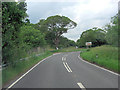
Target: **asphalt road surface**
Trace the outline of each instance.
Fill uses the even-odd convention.
[[[22,77],[18,80],[9,86],[11,88],[84,88],[83,90],[85,90],[85,88],[114,88],[118,88],[118,75],[115,74],[99,68],[85,62],[79,58],[78,57],[80,53],[81,52],[69,52],[67,53],[62,53],[54,55],[48,58],[43,61]]]

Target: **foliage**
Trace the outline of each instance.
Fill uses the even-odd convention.
[[[120,27],[120,26],[118,26],[118,14],[115,15],[115,16],[111,18],[111,22],[107,25],[106,25],[105,29],[107,33],[106,35],[106,39],[109,45],[118,46],[118,38],[120,35],[120,33],[118,33],[119,29],[117,28]]]
[[[24,21],[26,22],[24,23],[29,25],[30,24],[30,20],[28,19],[27,19]]]
[[[34,28],[40,30],[42,33],[47,34],[48,33],[47,28],[47,26],[43,23],[45,23],[45,19],[41,19],[37,24],[34,24]]]
[[[42,26],[47,27],[48,34],[49,33],[54,35],[54,38],[52,40],[56,47],[58,47],[58,45],[60,41],[59,39],[60,37],[63,33],[67,33],[68,28],[69,29],[74,29],[72,28],[76,27],[77,24],[68,18],[68,17],[56,15],[57,16],[52,16],[47,18],[44,22],[44,25]]]
[[[53,47],[63,47],[65,45],[65,46],[66,47],[70,45],[66,45],[64,43],[61,43],[65,40],[63,36],[61,36],[62,34],[67,32],[68,29],[71,29],[75,27],[76,25],[77,24],[68,18],[68,17],[56,15],[57,16],[53,16],[49,17],[45,20],[46,19],[41,19],[37,24],[33,25],[35,29],[37,29],[41,31],[45,36],[45,39],[47,43],[48,44]],[[71,47],[74,43],[75,46],[75,42],[73,41],[68,40],[66,37],[67,44],[69,41],[69,43],[71,42]],[[62,44],[63,44],[64,44],[63,46]]]
[[[22,42],[23,43],[24,43],[32,47],[39,47],[39,46],[43,47],[45,44],[44,36],[42,34],[39,30],[35,29],[31,26],[23,25],[25,26],[21,27],[20,38]]]
[[[55,45],[53,41],[55,37],[54,33],[50,32],[49,32],[45,34],[45,39],[48,45],[52,46],[50,47],[55,47]]]
[[[61,36],[59,38],[59,43],[58,48],[64,48],[72,46],[76,46],[76,44],[73,40],[69,40],[68,38]],[[56,36],[52,33],[48,33],[45,38],[46,38],[47,43],[52,47],[55,47],[55,45],[53,41],[53,40],[55,37]]]
[[[94,28],[87,30],[82,33],[80,39],[77,40],[77,45],[80,47],[85,47],[85,43],[88,42],[92,42],[92,46],[98,46],[102,45],[106,43],[105,38],[105,31],[99,28]]]
[[[19,41],[18,35],[20,31],[20,27],[23,25],[23,21],[26,16],[27,18],[26,9],[26,3],[24,2],[18,2],[20,3],[14,2],[3,2],[2,5],[2,48],[3,54],[2,52],[3,58],[3,62],[10,62],[14,61],[12,57],[12,56],[16,55],[16,57],[18,56],[19,58],[19,53],[17,56],[16,53],[16,49],[21,50],[19,49],[19,45],[20,39]]]
[[[106,25],[105,24],[105,28],[103,30],[95,27],[95,28],[90,29],[82,33],[80,39],[77,40],[77,45],[80,47],[85,47],[85,42],[91,42],[94,44],[91,46],[98,46],[106,44],[116,46],[120,45],[117,43],[120,42],[120,39],[118,42],[118,37],[120,37],[119,29],[120,25],[118,21],[119,17],[118,19],[119,14],[120,13],[116,14],[113,18],[112,16],[110,23]]]
[[[76,44],[73,40],[69,40],[68,38],[61,36],[60,38],[60,42],[58,47],[61,48],[71,47],[71,46],[75,47],[76,45]]]

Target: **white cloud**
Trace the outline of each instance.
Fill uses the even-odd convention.
[[[68,33],[63,35],[67,37],[70,39],[71,39],[71,36],[72,38],[72,39],[76,41],[79,37],[80,34],[82,34],[82,32],[86,30],[94,27],[98,27],[102,28],[105,24],[109,23],[110,19],[113,15],[117,14],[117,0],[113,1],[115,0],[89,0],[89,3],[84,3],[84,4],[79,2],[79,3],[71,7],[65,7],[63,8],[61,13],[64,13],[66,15],[71,16],[72,19],[76,22],[77,22],[78,26],[73,30],[68,31]],[[72,37],[73,36],[75,36],[76,36],[76,37]],[[71,14],[73,15],[70,15]]]
[[[68,38],[76,41],[79,37],[80,39],[80,34],[82,34],[82,32],[88,29],[95,27],[102,27],[106,24],[110,22],[110,18],[116,14],[117,14],[118,8],[118,1],[120,0],[27,0],[27,2],[40,2],[35,4],[28,4],[29,8],[28,9],[28,13],[30,17],[31,21],[37,22],[39,18],[46,18],[52,15],[57,15],[55,14],[63,15],[68,17],[72,20],[76,22],[78,24],[76,28],[74,29],[69,30],[68,33],[64,34],[64,36],[68,37]],[[46,5],[42,5],[42,2],[47,2],[47,4]],[[67,3],[69,2],[77,2],[75,3]],[[55,2],[57,3],[52,3]],[[51,4],[48,4],[49,3]]]
[[[85,3],[89,1],[90,0],[25,0],[28,2],[78,2]]]

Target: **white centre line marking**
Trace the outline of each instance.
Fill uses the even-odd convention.
[[[67,67],[63,61],[63,64],[67,70],[69,72],[70,72],[68,68]]]
[[[66,57],[64,57],[64,60],[66,60]]]
[[[67,61],[66,64],[70,72],[72,72],[71,68],[68,66]]]
[[[78,85],[82,90],[86,90],[86,89],[83,85],[82,83],[77,83]]]
[[[64,59],[64,57],[62,57],[62,62]]]
[[[66,59],[66,57],[62,57],[62,61],[65,61]]]

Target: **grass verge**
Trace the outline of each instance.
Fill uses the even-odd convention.
[[[88,49],[83,48],[79,48],[71,47],[67,47],[69,48],[65,48],[57,50],[53,50],[52,52],[71,52],[82,51],[86,51]]]
[[[83,51],[80,55],[83,59],[95,64],[96,64],[103,67],[118,73],[118,49],[119,48],[115,47],[105,45],[103,46],[97,47],[89,49],[84,52]]]
[[[3,86],[8,83],[10,83],[8,82],[14,79],[14,78],[23,73],[30,69],[30,68],[36,64],[41,60],[53,54],[52,52],[48,51],[46,52],[40,56],[30,58],[30,59],[23,61],[22,61],[18,63],[16,63],[16,67],[9,66],[3,70],[2,71],[2,82]]]

